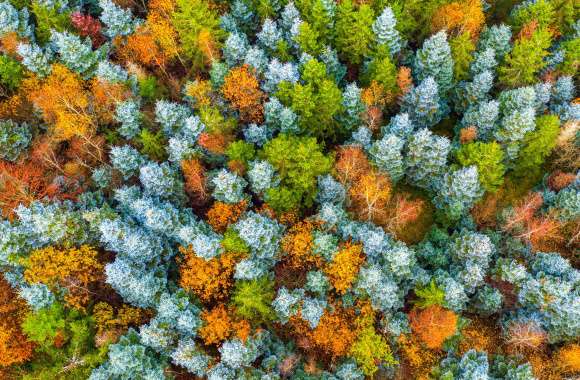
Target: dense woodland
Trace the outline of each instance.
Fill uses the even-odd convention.
[[[578,379],[580,367],[580,101],[576,96],[580,48],[580,3],[571,0],[1,0],[0,13],[0,379],[49,380],[275,379],[326,380],[395,379],[485,380]]]

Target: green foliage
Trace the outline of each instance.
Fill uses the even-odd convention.
[[[360,64],[364,57],[368,56],[371,50],[371,41],[373,41],[374,35],[372,31],[372,25],[374,21],[374,15],[372,9],[366,4],[361,4],[357,10],[351,0],[344,0],[338,5],[337,10],[335,30],[336,35],[335,40],[335,44],[338,51],[350,64]]]
[[[529,39],[520,39],[516,42],[512,51],[505,59],[503,65],[499,67],[499,81],[503,84],[509,87],[515,87],[532,84],[536,81],[536,74],[547,65],[544,59],[548,54],[547,50],[551,43],[551,34],[546,28],[542,28],[535,31]]]
[[[55,30],[59,32],[63,32],[71,27],[70,15],[70,11],[59,12],[57,6],[51,7],[43,5],[46,3],[39,1],[33,1],[31,9],[35,17],[36,23],[35,33],[38,40],[41,44],[43,44],[49,41],[51,36],[51,30]]]
[[[150,75],[139,79],[139,95],[145,99],[149,101],[153,101],[167,96],[168,91],[158,80],[156,76]]]
[[[222,246],[226,252],[239,253],[245,254],[249,253],[250,249],[243,239],[239,236],[238,232],[231,228],[228,228],[224,234],[224,237],[221,243]]]
[[[314,59],[310,59],[304,66],[302,72],[302,78],[305,83],[297,83],[293,85],[287,82],[280,83],[279,90],[276,95],[284,105],[289,106],[293,111],[299,115],[299,125],[303,134],[320,138],[336,137],[338,127],[335,118],[343,109],[342,102],[342,95],[340,90],[332,78],[327,75],[326,65]]]
[[[562,42],[561,47],[564,53],[564,61],[557,67],[561,72],[566,75],[576,76],[578,72],[578,68],[580,64],[580,37],[568,41]]]
[[[219,28],[219,17],[215,10],[210,9],[208,2],[201,0],[176,0],[176,10],[172,15],[172,22],[179,36],[184,54],[195,66],[200,67],[204,65],[205,57],[201,49],[199,38],[200,32],[208,32],[216,43],[220,44],[225,37],[225,32]]]
[[[434,279],[428,284],[424,286],[415,288],[414,292],[418,299],[414,301],[414,304],[422,308],[426,308],[430,306],[437,305],[445,306],[445,291],[438,287]]]
[[[199,111],[199,116],[202,123],[206,126],[205,131],[211,134],[222,133],[227,134],[231,132],[236,128],[237,124],[237,120],[233,118],[225,118],[217,107],[202,107]]]
[[[554,115],[544,115],[536,118],[536,129],[526,134],[523,140],[523,146],[516,161],[514,171],[514,175],[523,177],[524,176],[537,175],[541,168],[545,160],[549,155],[556,144],[556,139],[559,133],[560,126],[560,122],[558,117]]]
[[[464,145],[457,151],[456,155],[459,162],[462,166],[476,165],[478,169],[478,177],[481,184],[485,191],[494,193],[503,183],[503,177],[505,172],[505,168],[502,162],[504,157],[503,151],[500,145],[496,142],[485,143],[481,142],[476,142]]]
[[[6,55],[0,55],[0,85],[5,89],[9,91],[13,91],[18,88],[23,78],[23,68],[21,64],[13,58]]]
[[[137,140],[140,145],[139,151],[143,154],[154,160],[162,160],[166,155],[165,147],[166,143],[162,131],[159,131],[155,133],[145,128],[143,128],[140,133],[137,137]]]
[[[271,304],[275,297],[274,282],[266,276],[253,280],[237,282],[232,297],[232,301],[236,309],[236,313],[242,317],[258,323],[266,322],[274,320],[276,316]]]
[[[311,27],[309,23],[303,22],[299,28],[299,32],[295,39],[299,46],[302,51],[314,56],[319,55],[322,49],[322,45],[319,40],[320,38],[317,31]]]
[[[450,39],[449,43],[454,64],[454,78],[458,81],[469,79],[469,67],[473,59],[472,53],[475,51],[475,46],[468,31]]]
[[[333,162],[333,158],[323,154],[321,146],[317,143],[315,138],[293,136],[291,135],[282,134],[267,143],[259,154],[261,158],[265,159],[270,162],[277,171],[280,176],[281,181],[280,186],[285,191],[292,193],[293,202],[287,205],[285,209],[291,209],[311,206],[317,191],[317,176],[326,174],[330,171]]]
[[[243,140],[238,140],[231,143],[226,150],[226,154],[230,161],[240,161],[247,165],[255,156],[256,152],[253,144],[246,142]]]
[[[107,345],[96,350],[94,339],[95,329],[92,317],[82,315],[77,310],[64,308],[61,303],[54,303],[52,306],[27,315],[21,327],[29,339],[38,344],[33,361],[25,365],[26,373],[22,378],[28,380],[45,380],[60,379],[64,380],[85,379],[89,377],[92,370],[106,359]]]
[[[378,370],[378,364],[394,365],[398,363],[393,356],[390,348],[386,340],[383,336],[376,333],[375,329],[371,326],[370,326],[363,329],[356,340],[351,347],[349,355],[353,357],[359,366],[363,371],[365,375],[372,377]]]
[[[397,69],[390,57],[389,47],[385,45],[380,45],[369,64],[363,78],[363,82],[368,85],[373,79],[383,86],[384,91],[393,93],[397,88]]]
[[[532,21],[537,21],[539,26],[543,28],[551,26],[553,24],[555,15],[554,9],[552,5],[552,1],[545,0],[534,1],[526,2],[517,8],[515,8],[509,20],[509,24],[513,27],[515,34],[526,24]]]
[[[305,22],[307,22],[320,38],[320,43],[328,43],[332,35],[332,18],[325,5],[324,0],[296,0],[295,5],[300,12]]]

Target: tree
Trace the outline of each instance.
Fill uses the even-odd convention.
[[[335,45],[340,54],[342,54],[349,63],[354,64],[360,64],[365,56],[369,56],[371,42],[374,38],[372,27],[374,20],[373,10],[366,4],[361,4],[356,10],[352,0],[347,0],[340,3],[337,8],[335,31],[336,35],[335,40]]]
[[[476,142],[475,143],[465,144],[456,152],[456,156],[460,164],[465,167],[466,166],[474,165],[478,168],[479,180],[485,191],[495,193],[503,183],[503,176],[505,172],[505,168],[503,164],[503,152],[500,145],[495,142],[488,143]]]
[[[310,207],[316,195],[317,187],[316,177],[328,173],[332,166],[332,158],[324,155],[320,146],[313,137],[299,137],[285,134],[281,134],[267,143],[258,155],[269,162],[276,170],[280,178],[280,186],[267,192],[266,199],[274,209],[283,210],[297,209],[301,207]],[[285,204],[273,204],[267,199],[274,197],[282,191],[287,191],[293,195],[291,203]]]
[[[31,101],[37,108],[41,110],[43,117],[52,127],[55,139],[67,140],[76,135],[80,136],[85,135],[95,128],[95,121],[90,111],[90,100],[88,92],[84,88],[83,83],[80,76],[70,71],[65,67],[59,64],[53,65],[51,75],[40,85],[32,89],[28,96]]]
[[[104,46],[94,51],[92,49],[92,41],[88,38],[82,40],[77,36],[66,31],[62,32],[53,31],[51,35],[51,41],[55,46],[56,50],[65,66],[71,70],[86,77],[90,76],[97,66],[99,60],[103,59],[106,54],[106,47]]]
[[[475,50],[475,45],[472,40],[471,36],[468,32],[464,32],[450,39],[449,43],[454,64],[453,71],[454,76],[457,81],[469,79],[469,67],[473,60],[473,53]]]
[[[429,77],[433,78],[441,92],[445,94],[452,86],[453,80],[453,61],[450,47],[447,41],[447,35],[445,31],[441,31],[425,40],[421,49],[417,50],[414,63],[416,75],[418,81],[423,81]]]
[[[560,131],[560,122],[557,116],[553,115],[542,115],[536,119],[536,129],[526,134],[523,139],[522,143],[522,147],[519,153],[514,170],[514,174],[521,176],[527,176],[535,174],[539,171],[546,158],[550,155],[556,144],[556,139]]]
[[[387,5],[383,10],[379,17],[375,21],[372,26],[372,29],[376,37],[377,44],[387,45],[389,49],[391,56],[395,56],[400,50],[402,46],[401,38],[397,29],[395,28],[397,21],[391,8]]]
[[[421,129],[410,137],[408,145],[408,152],[406,159],[407,175],[412,182],[417,185],[426,188],[434,187],[434,180],[441,175],[446,164],[447,160],[447,155],[450,148],[450,144],[449,140],[443,137],[433,135],[428,129]]]
[[[433,77],[427,77],[416,87],[410,90],[403,98],[401,107],[401,111],[407,113],[412,121],[419,126],[427,128],[432,127],[442,120],[449,110],[442,97],[439,91],[439,87]]]
[[[477,36],[485,21],[485,16],[481,2],[474,0],[466,0],[459,2],[454,2],[446,4],[436,10],[432,17],[431,24],[432,31],[438,31],[444,29],[451,33],[456,34],[467,33],[473,37]]]
[[[28,147],[32,138],[30,128],[27,123],[18,124],[11,120],[2,120],[0,123],[0,158],[13,162],[17,160],[19,157]]]
[[[442,348],[444,341],[456,333],[458,317],[455,313],[438,305],[433,305],[423,309],[416,307],[412,309],[409,315],[410,325],[411,329],[428,348],[438,350]]]
[[[225,97],[232,105],[236,109],[240,112],[240,120],[246,122],[261,123],[263,119],[263,111],[262,100],[264,95],[259,88],[259,83],[254,74],[250,72],[249,66],[245,65],[238,68],[234,68],[225,76],[222,91]]]
[[[236,314],[251,321],[259,323],[269,321],[275,319],[275,313],[271,306],[275,293],[273,286],[273,282],[266,277],[262,277],[258,279],[247,281],[238,281],[235,286],[232,296],[232,303],[236,308]]]
[[[205,303],[209,303],[215,300],[223,300],[227,298],[233,286],[233,277],[235,261],[231,254],[226,254],[206,260],[196,255],[196,253],[190,249],[180,247],[180,251],[185,257],[179,262],[180,284],[184,289],[191,291]]]
[[[352,186],[349,192],[349,198],[351,202],[351,208],[359,219],[379,223],[383,222],[386,218],[387,206],[391,198],[391,182],[388,176],[379,172],[370,172],[361,176]]]
[[[91,300],[94,288],[103,278],[103,264],[99,262],[98,253],[94,248],[84,245],[77,249],[57,250],[53,246],[33,251],[28,258],[24,277],[30,284],[43,283],[56,291],[60,287],[66,289],[65,299],[70,306],[83,310]]]
[[[22,331],[20,326],[27,310],[27,305],[14,291],[4,278],[0,278],[0,368],[6,367],[25,362],[31,358],[33,354],[34,344],[28,340]]]
[[[23,78],[23,66],[19,62],[12,58],[6,55],[0,55],[0,84],[2,89],[8,92],[12,92],[18,88]]]
[[[378,371],[377,363],[384,363],[387,365],[392,365],[398,363],[394,358],[390,348],[385,338],[377,333],[373,327],[366,327],[361,331],[356,340],[351,347],[348,354],[354,358],[361,368],[365,375],[371,376]]]
[[[301,78],[304,84],[300,83],[292,84],[287,81],[281,82],[276,97],[298,115],[298,123],[303,134],[320,138],[331,138],[343,132],[334,118],[343,110],[342,103],[342,93],[332,78],[328,76],[325,65],[315,59],[310,59],[303,65]]]
[[[199,0],[190,1],[186,0],[176,0],[176,8],[171,16],[173,24],[179,36],[184,54],[197,67],[201,67],[207,62],[208,58],[204,53],[207,49],[204,43],[208,41],[207,37],[211,36],[213,41],[219,46],[225,38],[224,31],[219,28],[219,19],[216,11],[210,8],[207,3]]]
[[[135,27],[138,23],[134,20],[130,10],[119,7],[111,0],[99,0],[99,5],[102,10],[100,17],[100,19],[107,28],[105,29],[104,34],[111,38],[118,36],[126,36],[132,33]]]
[[[365,259],[362,253],[362,246],[359,244],[353,244],[347,243],[335,254],[331,261],[323,269],[333,288],[340,294],[345,294],[351,287],[356,279],[360,267],[363,263]]]
[[[542,28],[538,28],[533,32],[529,38],[521,38],[515,42],[513,50],[506,56],[505,61],[498,69],[499,77],[500,82],[506,86],[511,87],[521,86],[534,83],[536,73],[543,69],[546,65],[544,59],[548,54],[547,50],[551,44],[552,34],[548,29]]]

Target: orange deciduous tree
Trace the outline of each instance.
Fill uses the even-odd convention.
[[[218,300],[223,300],[228,296],[233,285],[233,277],[235,262],[233,255],[229,254],[223,254],[210,260],[206,260],[196,255],[194,251],[180,246],[179,250],[184,256],[179,264],[180,284],[183,288],[192,292],[199,297],[201,301],[207,303]]]
[[[18,165],[4,161],[0,161],[0,207],[2,211],[2,215],[7,218],[12,219],[14,215],[14,209],[20,204],[28,205],[33,201],[41,198],[45,195],[47,183],[44,169],[36,163],[30,162]]]
[[[235,204],[230,204],[218,201],[214,202],[214,203],[207,213],[207,221],[217,232],[224,232],[229,225],[236,222],[247,208],[248,204],[246,200],[240,202]]]
[[[391,183],[389,177],[383,173],[375,171],[371,171],[362,175],[355,181],[349,191],[350,207],[359,219],[370,221],[380,224],[384,224],[388,214],[388,210],[387,206],[391,198]]]
[[[343,146],[338,149],[337,156],[335,163],[335,167],[337,174],[337,178],[344,184],[356,181],[361,176],[370,170],[370,164],[366,155],[361,147],[357,146]]]
[[[58,140],[67,140],[76,135],[84,135],[95,129],[96,123],[91,108],[90,97],[80,76],[60,64],[54,64],[50,76],[40,84],[34,85],[31,80],[25,85],[29,90],[28,95],[30,100],[42,113],[43,118],[51,125],[53,137]]]
[[[316,226],[315,222],[307,221],[301,221],[290,228],[282,240],[282,251],[286,254],[285,259],[286,262],[292,269],[307,268],[321,264],[321,258],[314,255],[312,251],[313,245],[313,238],[312,234]]]
[[[34,344],[28,341],[26,336],[23,333],[20,328],[21,323],[28,308],[25,302],[17,296],[11,287],[1,275],[0,277],[0,368],[24,362],[31,358],[33,353]]]
[[[206,171],[200,160],[195,158],[181,161],[181,167],[185,180],[185,187],[188,193],[196,203],[205,203],[209,196],[206,185]]]
[[[91,299],[92,291],[96,284],[103,279],[103,265],[99,260],[99,252],[86,244],[78,248],[60,249],[51,246],[33,251],[27,260],[24,275],[25,280],[29,283],[42,283],[51,288],[61,287],[67,290],[65,300],[71,306],[83,310]]]
[[[411,69],[405,66],[401,66],[398,71],[397,76],[397,85],[400,91],[402,96],[406,94],[410,91],[413,82],[411,74]]]
[[[476,0],[463,0],[463,1],[446,4],[437,9],[433,15],[432,20],[432,31],[438,31],[442,29],[446,29],[455,35],[459,35],[465,32],[469,32],[472,38],[476,38],[485,21],[485,15],[480,1]]]
[[[413,308],[409,314],[410,326],[414,334],[416,334],[425,346],[431,349],[441,349],[444,341],[456,333],[458,316],[453,312],[438,305],[433,305],[423,309],[417,307]]]
[[[200,318],[203,320],[204,324],[199,331],[199,335],[206,345],[220,344],[225,340],[233,336],[236,336],[242,340],[246,340],[250,331],[250,327],[249,322],[243,319],[238,321],[234,318],[235,314],[228,310],[226,308],[222,303],[212,309],[203,311]]]
[[[362,245],[358,244],[346,243],[335,255],[332,261],[325,266],[324,271],[334,289],[340,294],[344,294],[352,285],[359,271],[360,267],[363,263],[365,259],[362,253]]]
[[[263,119],[263,107],[261,103],[264,96],[263,92],[259,89],[259,83],[255,75],[247,64],[233,69],[225,76],[222,88],[222,92],[225,98],[230,102],[234,109],[240,111],[240,120],[246,122],[261,123]]]

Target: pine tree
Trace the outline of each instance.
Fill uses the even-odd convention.
[[[424,188],[433,188],[438,177],[443,173],[447,160],[447,156],[450,149],[450,143],[447,138],[434,135],[427,129],[421,129],[410,136],[407,148],[408,152],[406,156],[406,173],[411,183]]]
[[[359,64],[365,56],[368,56],[370,52],[370,44],[373,38],[372,25],[374,21],[374,17],[372,9],[366,4],[362,4],[356,9],[351,0],[346,0],[341,2],[337,8],[335,31],[336,30],[335,45],[340,54],[344,56],[346,60],[352,64]]]
[[[422,81],[429,77],[434,79],[442,93],[446,93],[452,86],[453,82],[453,61],[451,53],[451,49],[447,41],[447,35],[445,31],[441,31],[425,40],[421,49],[417,50],[414,63],[416,76],[418,81]]]
[[[383,10],[380,16],[375,21],[372,26],[372,29],[375,35],[376,41],[379,44],[387,45],[389,49],[391,56],[396,56],[401,49],[402,43],[399,33],[396,28],[395,29],[397,21],[391,8],[387,5]]]
[[[441,121],[448,112],[448,106],[441,100],[439,92],[439,88],[433,77],[426,77],[421,83],[406,94],[401,105],[401,111],[407,113],[414,124],[420,127],[432,127]]]

